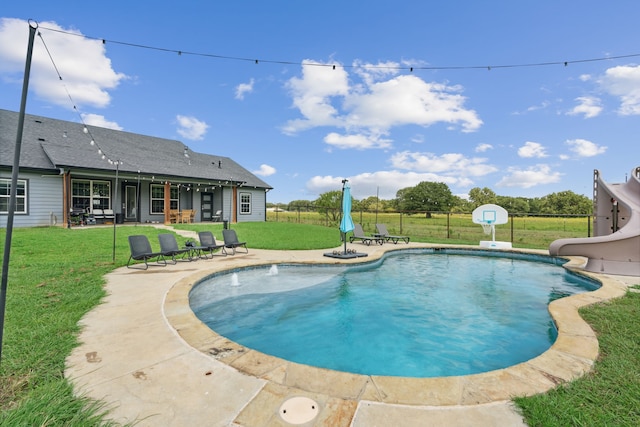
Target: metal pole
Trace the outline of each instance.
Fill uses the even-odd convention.
[[[2,349],[7,288],[11,243],[15,209],[16,205],[17,184],[19,172],[19,166],[25,114],[29,79],[33,49],[33,44],[38,26],[36,22],[29,21],[29,35],[21,102],[15,146],[13,167],[8,210],[7,224],[2,269],[2,276],[0,288],[0,364],[2,359]]]
[[[116,163],[115,187],[114,190],[114,204],[113,237],[113,242],[112,259],[115,264],[116,250],[116,227],[118,214],[117,213],[119,207],[118,204],[118,176],[120,160],[119,159]]]

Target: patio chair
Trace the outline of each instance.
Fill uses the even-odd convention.
[[[178,223],[179,217],[180,219],[180,214],[179,210],[170,209],[169,213],[169,217],[170,223]]]
[[[198,248],[203,252],[208,251],[212,259],[214,255],[214,251],[220,250],[218,256],[226,256],[227,254],[225,248],[225,244],[217,242],[214,235],[209,231],[199,231],[198,234],[200,245]]]
[[[373,241],[381,245],[385,242],[385,238],[381,236],[375,236],[377,235],[371,236],[365,235],[361,224],[354,224],[354,228],[353,233],[349,238],[350,243],[352,243],[356,240],[360,240],[363,244],[370,245]]]
[[[180,222],[183,223],[189,223],[191,222],[193,210],[187,209],[183,210],[182,209],[180,216]]]
[[[97,224],[98,223],[103,223],[105,218],[104,215],[104,211],[101,209],[93,209],[93,216]]]
[[[245,242],[240,242],[237,237],[235,230],[231,229],[223,229],[222,232],[223,232],[224,244],[225,248],[232,249],[232,255],[236,255],[235,254],[238,248],[244,248],[244,252],[248,254],[248,249]]]
[[[104,212],[104,222],[107,223],[111,223],[115,222],[115,217],[114,210],[112,209],[105,209]]]
[[[220,222],[222,219],[222,212],[221,210],[217,210],[215,214],[212,217],[212,221],[215,222]]]
[[[191,248],[186,248],[180,249],[178,246],[177,241],[174,234],[168,233],[158,234],[158,239],[160,244],[161,250],[162,255],[166,257],[171,257],[173,264],[177,264],[178,261],[191,261]],[[181,255],[182,255],[180,259],[176,258]]]
[[[128,238],[131,254],[127,264],[127,268],[141,269],[146,270],[149,266],[148,261],[156,257],[156,264],[151,265],[165,266],[167,264],[163,254],[159,252],[153,252],[147,236],[143,235],[130,235]],[[144,268],[130,266],[131,260],[144,261]]]
[[[391,241],[395,244],[399,243],[397,242],[401,240],[402,240],[407,244],[409,243],[410,237],[408,236],[390,235],[385,224],[376,224],[377,234],[383,237],[384,237],[387,242]]]

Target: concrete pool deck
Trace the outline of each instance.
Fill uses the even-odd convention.
[[[589,372],[598,354],[598,344],[594,331],[577,315],[577,308],[624,295],[628,285],[640,283],[640,278],[589,274],[604,283],[597,291],[568,297],[550,304],[550,310],[559,328],[559,338],[548,351],[529,361],[508,368],[475,375],[437,378],[408,378],[356,375],[296,364],[243,347],[216,334],[198,320],[188,306],[188,293],[194,282],[215,272],[246,266],[285,263],[349,263],[367,261],[380,257],[387,250],[428,247],[455,247],[415,243],[366,246],[356,242],[348,247],[370,254],[365,258],[338,260],[322,256],[327,250],[303,251],[273,251],[249,249],[249,253],[151,268],[145,271],[119,268],[106,276],[107,297],[81,320],[80,344],[67,359],[66,375],[73,383],[77,393],[104,402],[113,421],[141,426],[373,426],[526,426],[510,401],[511,397],[540,393]],[[574,265],[578,266],[582,259],[570,257]],[[313,409],[303,406],[312,401]],[[524,251],[541,254],[547,251]],[[190,237],[189,232],[178,232]]]

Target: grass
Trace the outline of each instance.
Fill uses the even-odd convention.
[[[521,408],[529,426],[640,426],[640,329],[637,324],[640,313],[640,293],[630,291],[626,297],[580,310],[581,316],[590,323],[599,336],[600,356],[592,372],[580,379],[559,387],[547,393],[527,398],[516,399],[515,403]]]
[[[129,255],[127,236],[131,234],[146,234],[156,250],[158,230],[148,226],[118,226],[115,247],[116,258],[113,263],[113,228],[87,227],[69,230],[61,228],[14,229],[8,285],[3,347],[0,365],[0,426],[84,426],[113,425],[105,421],[102,403],[74,396],[72,387],[64,377],[65,359],[78,343],[79,319],[98,304],[104,295],[104,275],[115,268],[125,265]],[[583,310],[582,314],[598,331],[602,354],[592,374],[543,395],[517,400],[531,426],[613,426],[640,425],[640,359],[640,330],[637,326],[640,298],[638,294],[630,293],[625,298]],[[333,248],[340,245],[339,233],[335,227],[289,222],[262,222],[233,224],[240,239],[250,242],[250,248],[301,250]],[[222,226],[218,224],[184,224],[175,227],[193,230],[210,230],[220,238]],[[0,239],[4,242],[6,230],[0,228]],[[180,244],[187,239],[177,236]],[[399,231],[388,223],[389,230]],[[476,240],[467,243],[478,244]]]

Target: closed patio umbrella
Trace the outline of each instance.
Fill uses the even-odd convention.
[[[346,233],[355,229],[353,221],[351,217],[351,207],[352,203],[351,200],[350,187],[346,179],[343,182],[342,214],[342,217],[340,225],[340,230],[342,234],[342,238],[344,242],[344,253],[347,254],[347,240]]]

